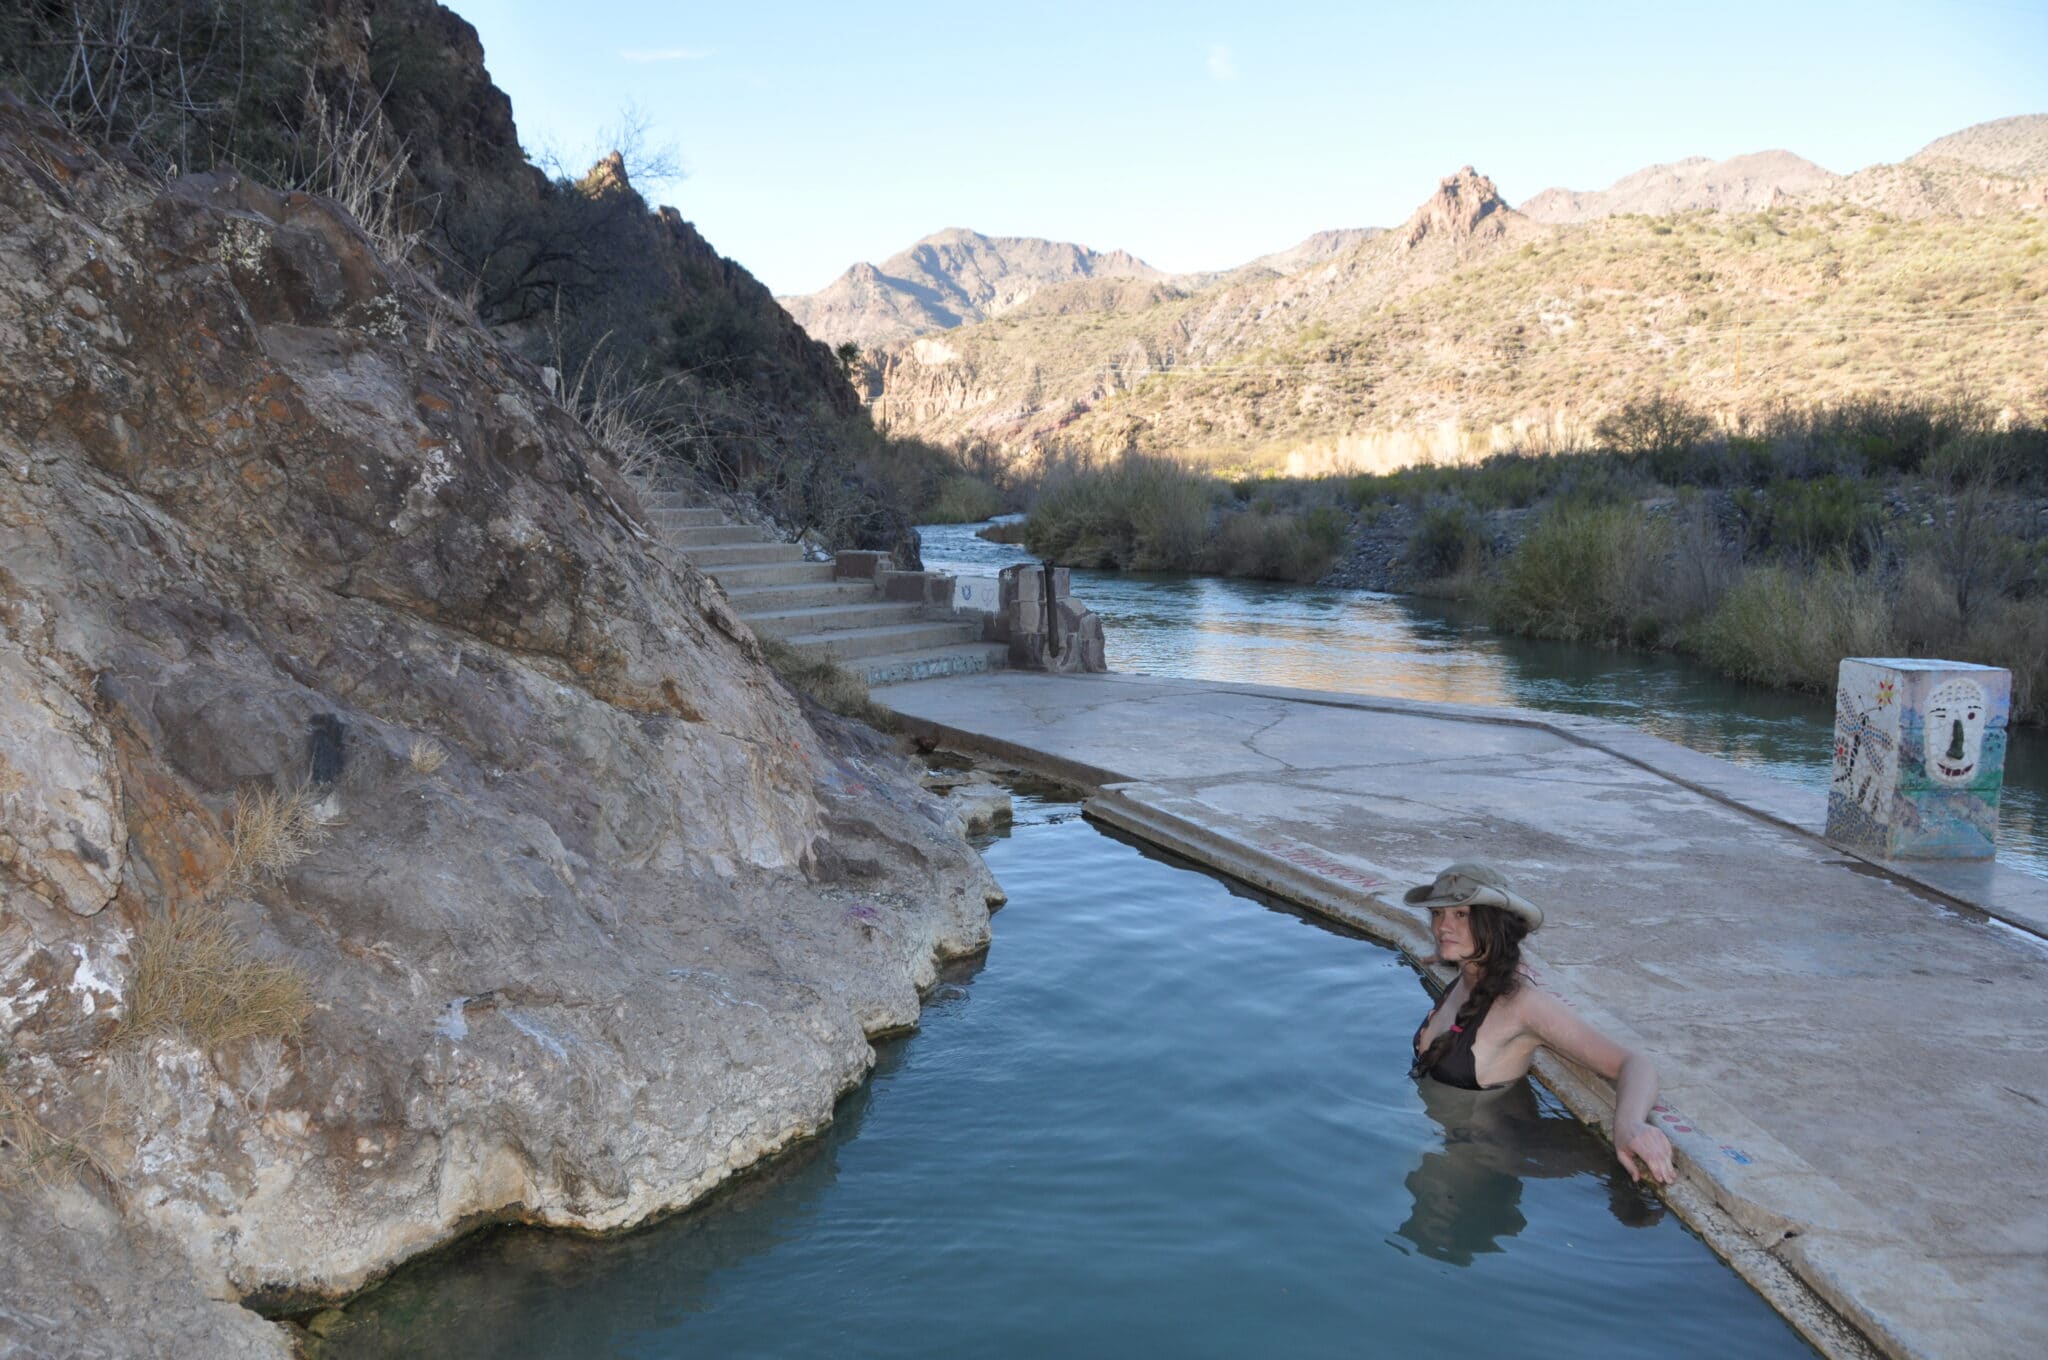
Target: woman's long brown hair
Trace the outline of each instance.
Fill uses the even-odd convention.
[[[1480,974],[1450,1027],[1446,1028],[1415,1061],[1414,1071],[1419,1074],[1431,1071],[1451,1047],[1457,1031],[1478,1023],[1495,1000],[1514,991],[1520,984],[1520,946],[1529,929],[1520,916],[1499,907],[1481,903],[1470,906],[1468,924],[1476,953],[1470,961],[1480,966]]]

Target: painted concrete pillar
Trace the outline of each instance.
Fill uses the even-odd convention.
[[[1885,859],[1973,859],[1993,856],[2010,709],[2010,673],[2005,669],[1932,659],[1845,658],[1839,668],[1833,768],[1828,802],[1827,837],[1846,847]]]

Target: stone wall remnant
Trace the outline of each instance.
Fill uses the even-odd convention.
[[[999,576],[1000,603],[992,623],[993,640],[1008,643],[1011,668],[1069,673],[1101,673],[1107,671],[1101,618],[1071,597],[1071,570],[1037,563],[1024,563],[1005,568]]]

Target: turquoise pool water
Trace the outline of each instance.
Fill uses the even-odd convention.
[[[945,980],[914,1036],[885,1043],[873,1079],[842,1102],[831,1130],[693,1213],[602,1243],[525,1229],[492,1231],[402,1273],[352,1307],[323,1354],[336,1357],[1331,1356],[1771,1357],[1813,1352],[1701,1242],[1617,1170],[1608,1147],[1531,1086],[1479,1097],[1409,1080],[1407,1042],[1429,1001],[1418,977],[1392,952],[1094,827],[1066,802],[1023,795],[1014,829],[986,844],[988,863],[1011,894],[985,959]]]

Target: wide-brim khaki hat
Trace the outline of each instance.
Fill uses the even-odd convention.
[[[1475,905],[1489,905],[1508,911],[1521,919],[1531,932],[1541,927],[1544,919],[1542,909],[1515,892],[1506,875],[1490,865],[1475,862],[1454,864],[1441,871],[1431,883],[1410,889],[1402,896],[1405,903],[1430,909]]]

